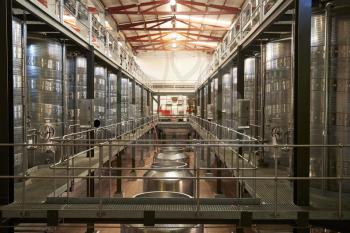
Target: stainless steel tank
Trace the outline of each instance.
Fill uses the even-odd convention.
[[[178,147],[168,146],[166,147],[160,147],[159,149],[161,153],[181,153],[185,152],[185,148],[183,147]]]
[[[39,37],[27,37],[27,69],[26,71],[28,83],[28,103],[27,107],[29,108],[29,129],[34,129],[38,138],[38,143],[46,143],[51,137],[62,136],[64,126],[63,117],[63,64],[63,48],[61,44],[51,39]],[[54,153],[55,147],[40,147],[35,153],[33,160],[33,165],[52,163],[54,159]],[[55,156],[56,161],[60,160],[59,155]]]
[[[68,55],[67,60],[67,66],[66,64],[67,69],[68,79],[68,115],[67,119],[69,125],[73,125],[80,124],[80,101],[87,98],[87,60],[84,56],[79,56],[73,55]]]
[[[154,162],[165,162],[170,161],[181,162],[185,163],[189,165],[190,164],[190,160],[189,156],[184,153],[158,153],[154,158]]]
[[[223,92],[223,96],[222,101],[223,101],[222,105],[223,109],[222,113],[223,123],[224,126],[231,127],[232,111],[231,113],[232,107],[232,76],[229,74],[231,73],[225,73],[222,78]]]
[[[261,89],[260,66],[260,61],[261,61],[259,56],[256,56],[245,59],[244,66],[244,99],[250,100],[250,112],[249,116],[250,120],[249,125],[250,123],[250,129],[247,133],[251,134],[253,137],[257,138],[261,135],[261,130],[260,126],[262,125],[261,120]]]
[[[13,90],[14,112],[14,143],[24,143],[24,103],[23,99],[24,93],[24,71],[23,67],[24,63],[23,50],[23,46],[24,46],[22,34],[23,32],[22,28],[22,24],[19,20],[15,19],[12,22],[12,30],[13,52]],[[14,164],[15,174],[21,172],[23,156],[23,151],[22,147],[14,147]]]
[[[95,119],[99,119],[101,122],[101,126],[105,126],[106,122],[106,85],[107,71],[105,67],[97,65],[95,65],[94,87],[95,88],[94,92],[95,96],[94,101],[94,117]]]
[[[237,85],[237,67],[233,67],[232,70],[232,100],[231,98],[232,105],[231,112],[233,113],[237,110],[235,109],[237,98],[238,98]],[[231,119],[231,127],[235,129],[237,129],[238,125],[236,121],[233,119]],[[233,135],[233,138],[235,138],[235,135]]]
[[[129,98],[130,100],[131,96],[129,96],[129,83],[127,78],[122,78],[121,83],[121,117],[122,121],[127,121],[129,118],[128,112],[129,108]]]
[[[168,191],[179,192],[187,194],[193,196],[194,192],[194,180],[190,179],[182,179],[185,178],[190,178],[194,175],[188,170],[173,170],[176,169],[188,168],[186,163],[170,161],[163,161],[152,164],[152,168],[158,169],[156,168],[167,169],[165,170],[150,170],[145,173],[143,177],[152,177],[152,179],[144,179],[143,188],[143,192],[158,191]],[[172,177],[168,179],[158,179],[161,178],[166,178],[167,177]]]
[[[337,12],[337,4],[332,9],[331,16],[326,18],[324,14],[316,14],[312,16],[311,59],[311,103],[310,140],[311,144],[350,144],[350,87],[350,41],[349,37],[350,31],[350,15],[342,15]],[[340,152],[337,148],[320,149],[312,148],[310,156],[310,175],[315,176],[339,176],[342,170],[343,176],[350,176],[350,148],[343,148],[343,159],[342,163],[339,156]],[[312,186],[326,190],[338,191],[338,184],[334,181],[312,182]],[[350,181],[343,181],[343,192],[350,192]],[[326,37],[326,26],[330,32],[328,37]]]
[[[142,103],[143,109],[142,115],[146,117],[149,116],[149,106],[147,106],[147,102],[148,102],[147,98],[148,96],[147,92],[149,92],[145,89],[143,89],[142,94],[142,101],[143,99]]]
[[[146,227],[141,224],[134,224],[130,225],[121,225],[121,233],[198,233],[203,232],[203,228],[199,225],[185,224],[157,224],[153,227]],[[192,197],[189,195],[177,192],[167,192],[157,191],[155,192],[147,192],[139,194],[134,196],[134,198],[143,198],[145,203],[147,200],[163,198],[185,198],[187,199]]]
[[[136,115],[135,113],[136,118],[141,118],[142,113],[141,110],[141,87],[137,84],[136,83],[135,90],[135,107]]]
[[[246,58],[244,64],[244,99],[249,99],[250,101],[250,125],[251,125],[255,124],[254,120],[255,112],[254,104],[256,100],[255,96],[255,92],[256,86],[255,88],[256,73],[256,66],[255,68],[256,63],[255,58]]]
[[[208,110],[207,112],[208,98],[208,85],[205,85],[203,89],[204,97],[203,107],[204,119],[207,119],[208,118],[207,114]]]
[[[107,123],[105,124],[109,125],[117,123],[117,111],[118,107],[117,100],[117,75],[113,73],[109,73],[108,77],[107,94],[107,112],[108,110],[107,117]]]
[[[289,39],[280,41],[268,43],[266,46],[266,61],[265,65],[266,75],[265,98],[265,139],[271,144],[275,139],[278,144],[292,144],[293,132],[293,107],[292,102],[293,90],[293,86],[291,68],[291,42]],[[283,151],[277,154],[279,164],[289,169],[291,165],[291,151],[283,152]],[[272,151],[267,149],[265,155],[266,162],[271,165],[274,157]]]

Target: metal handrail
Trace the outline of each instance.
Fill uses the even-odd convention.
[[[76,35],[77,35],[83,40],[91,45],[98,43],[102,47],[100,48],[96,47],[96,49],[102,53],[112,61],[116,64],[121,66],[129,73],[133,76],[140,82],[147,87],[151,89],[151,86],[146,78],[146,74],[142,71],[140,67],[136,65],[133,53],[127,46],[121,47],[119,49],[112,51],[109,45],[110,41],[112,40],[117,42],[117,44],[122,42],[120,38],[115,36],[107,30],[107,25],[104,25],[105,20],[104,19],[99,31],[99,35],[94,35],[93,25],[92,21],[93,13],[87,12],[88,17],[87,22],[81,20],[65,5],[63,0],[55,0],[54,4],[49,3],[46,7],[40,0],[28,0],[40,9],[44,11],[54,18],[53,19],[62,24],[66,28]],[[74,22],[84,27],[84,30],[78,30],[74,24],[75,23],[70,24],[64,21],[64,12],[68,13]],[[120,55],[127,57],[131,60],[128,62],[121,62],[125,59],[119,59]],[[107,15],[109,14],[106,10],[103,14]],[[104,40],[98,39],[102,37],[107,39]],[[109,54],[114,54],[114,56],[107,55]],[[80,3],[79,7],[82,7]],[[113,37],[110,40],[109,37]],[[92,38],[95,37],[95,40]],[[51,5],[55,5],[54,7]]]
[[[223,40],[219,45],[212,57],[211,61],[207,68],[199,75],[198,79],[198,83],[204,83],[213,73],[228,56],[238,49],[238,48],[247,37],[247,35],[262,23],[266,18],[274,7],[278,4],[283,3],[283,0],[258,0],[254,10],[252,8],[252,2],[256,2],[256,0],[247,0],[244,4],[241,11],[231,26],[231,30],[226,33]],[[249,11],[249,15],[247,15],[247,19],[243,22],[243,14],[246,7],[250,7]],[[257,18],[258,18],[257,23],[251,27],[247,27],[248,23]],[[270,3],[270,8],[266,9],[267,4]],[[238,26],[240,30],[236,30]]]
[[[193,168],[179,168],[173,170],[193,170],[195,175],[192,177],[168,177],[160,178],[124,175],[109,175],[107,176],[100,173],[103,171],[130,170],[169,170],[169,168],[130,168],[120,167],[122,168],[104,167],[103,164],[104,148],[108,149],[114,145],[110,143],[103,144],[99,143],[95,143],[90,146],[97,146],[99,151],[98,160],[98,165],[81,166],[67,163],[68,164],[64,167],[55,168],[58,170],[66,170],[66,175],[59,174],[49,175],[29,175],[24,171],[22,175],[6,176],[0,176],[0,179],[21,179],[25,180],[30,179],[52,179],[56,180],[63,179],[67,179],[67,184],[73,179],[97,179],[101,182],[102,179],[119,179],[123,180],[130,179],[139,179],[143,180],[148,179],[169,179],[192,180],[197,183],[201,180],[235,180],[239,182],[273,181],[274,185],[274,192],[273,190],[274,200],[273,202],[275,217],[278,213],[278,183],[284,181],[295,181],[299,180],[310,181],[324,180],[331,181],[337,181],[339,184],[338,197],[338,208],[337,210],[340,218],[344,209],[343,210],[342,198],[343,200],[342,182],[350,180],[350,176],[343,173],[342,168],[338,175],[329,177],[316,177],[312,176],[302,177],[297,177],[281,175],[278,175],[278,162],[279,158],[275,153],[280,153],[285,146],[292,148],[304,147],[311,148],[319,147],[338,148],[337,154],[333,154],[341,161],[343,161],[343,152],[344,148],[350,148],[350,145],[344,145],[340,144],[336,145],[276,145],[242,144],[225,143],[199,144],[196,140],[192,140],[193,144],[190,145],[195,148],[200,148],[205,147],[209,148],[214,146],[231,147],[237,146],[248,147],[260,147],[273,148],[274,157],[274,173],[269,176],[266,175],[256,176],[256,173],[243,175],[243,171],[253,171],[260,168],[254,167],[256,168],[239,167],[239,163],[232,167],[226,168],[210,168],[201,166],[196,162]],[[242,172],[230,177],[222,176],[215,176],[211,177],[203,176],[200,172],[208,169],[218,171],[229,171],[233,172],[238,171]],[[70,170],[97,170],[101,172],[97,175],[92,175],[87,177],[79,175],[71,174]],[[118,145],[125,145],[137,147],[145,147],[151,145],[147,143],[139,144],[122,143]],[[0,147],[7,146],[22,146],[27,144],[9,144],[0,144]],[[198,161],[200,155],[197,150],[194,150],[194,157],[195,161]],[[154,144],[157,146],[168,146],[172,144],[161,144]],[[25,201],[25,186],[23,186],[24,192],[23,200]],[[48,144],[43,143],[35,146],[46,145]],[[198,201],[200,197],[198,194],[196,197]],[[173,144],[177,146],[183,146],[180,144]],[[197,206],[198,210],[200,210],[200,206]],[[152,143],[154,141],[150,140],[148,141]],[[61,146],[61,144],[57,144],[57,146]],[[68,146],[68,144],[62,146]]]

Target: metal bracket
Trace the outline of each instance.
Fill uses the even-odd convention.
[[[58,226],[59,221],[58,216],[58,211],[56,210],[48,210],[47,213],[47,225],[50,226]]]
[[[309,232],[309,213],[307,212],[298,212],[297,215],[296,228],[295,226],[294,232],[297,233],[305,233]]]
[[[155,224],[155,211],[144,211],[144,226],[154,226]]]
[[[252,212],[248,212],[245,211],[241,212],[241,216],[239,222],[239,226],[242,227],[251,227],[252,223]]]

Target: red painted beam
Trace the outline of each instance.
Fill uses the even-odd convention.
[[[134,36],[128,37],[125,39],[129,41],[132,40],[136,40],[147,37],[152,36],[161,36],[164,34],[162,33],[155,33],[153,34],[149,34]]]
[[[226,30],[230,29],[228,28],[230,27],[227,27],[216,25],[203,22],[199,23],[195,22],[190,22],[189,20],[183,19],[176,19],[176,21],[178,21],[187,25],[191,24],[191,26],[192,26],[196,27],[192,24],[196,24],[204,25],[212,27],[222,28]]]
[[[142,7],[145,6],[150,6],[154,5],[165,4],[169,2],[169,0],[157,0],[159,1],[154,1],[148,2],[137,4],[131,4],[120,6],[116,6],[110,7],[106,9],[109,13],[114,14],[116,14],[113,12],[117,12],[129,9]]]
[[[149,28],[145,27],[147,28],[118,28],[122,31],[195,31],[199,32],[204,31],[226,31],[226,29],[218,28]]]
[[[222,41],[222,38],[221,37],[217,37],[204,35],[192,33],[189,32],[187,35],[196,37],[201,37],[209,39],[213,41],[220,42]],[[185,35],[187,34],[184,34],[180,32],[179,34],[186,36]]]
[[[227,6],[215,4],[199,2],[183,0],[177,0],[177,3],[185,5],[192,5],[196,6],[207,7],[221,10],[229,12],[231,12],[231,14],[236,14],[240,12],[240,8]]]
[[[173,40],[170,40],[166,39],[168,40],[156,39],[138,39],[134,40],[128,40],[129,42],[142,43],[147,43],[160,42],[165,41],[169,42],[173,42]],[[208,43],[213,42],[217,42],[219,41],[207,40],[203,40],[191,39],[187,39],[185,40],[176,40],[176,42],[210,42]]]
[[[144,12],[140,11],[126,11],[122,10],[120,11],[108,11],[112,14],[122,14],[137,15],[141,14],[146,15],[158,15],[162,16],[167,15],[217,15],[230,14],[234,14],[230,11],[187,11],[178,12],[166,11],[148,11]]]
[[[180,49],[182,48],[172,49],[164,49],[166,48],[152,49],[143,48],[139,49],[134,49],[137,51],[142,51],[140,52],[145,51],[145,52],[148,51],[198,51],[207,52],[211,52],[215,51],[215,49],[211,49],[195,48],[186,48]]]
[[[131,23],[121,24],[119,25],[118,29],[122,30],[125,29],[130,29],[137,26],[150,24],[155,23],[164,23],[169,21],[173,19],[173,17],[169,17],[171,18],[161,19],[151,20],[147,21],[143,21]]]

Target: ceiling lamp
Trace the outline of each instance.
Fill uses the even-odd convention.
[[[175,6],[176,4],[176,0],[170,0],[170,2],[169,2],[171,6]]]
[[[178,38],[178,34],[175,32],[170,34],[170,38],[173,40],[177,40]]]

